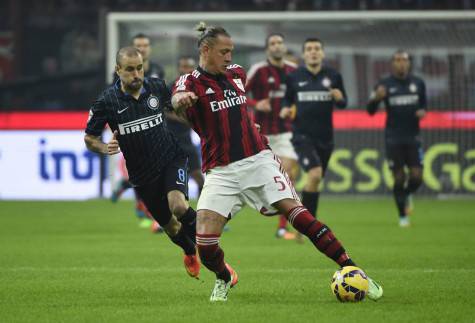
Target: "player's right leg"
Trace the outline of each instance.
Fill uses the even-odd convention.
[[[292,141],[298,156],[298,160],[301,167],[303,169],[307,172],[307,179],[302,194],[302,203],[316,218],[319,198],[319,186],[323,176],[322,162],[315,146],[309,139],[301,135],[293,137]]]
[[[164,179],[162,178],[156,182],[136,188],[137,192],[143,201],[145,205],[153,217],[163,228],[165,232],[173,243],[179,246],[184,251],[184,261],[187,272],[190,276],[197,278],[199,274],[199,265],[195,265],[197,261],[195,244],[191,238],[188,235],[184,227],[178,219],[171,212],[169,208],[166,191],[164,189]],[[191,257],[195,260],[190,262]]]
[[[226,301],[229,290],[237,283],[238,279],[237,273],[224,261],[224,252],[219,245],[219,240],[227,220],[227,218],[211,210],[199,210],[197,220],[197,246],[202,264],[216,275],[216,279],[214,288],[210,297],[210,301],[214,302],[219,301]]]
[[[197,209],[196,243],[202,264],[216,275],[215,285],[210,298],[211,302],[226,301],[229,289],[237,283],[237,274],[224,260],[224,252],[219,245],[219,241],[225,225],[233,214],[237,212],[241,206],[241,202],[239,198],[240,184],[237,177],[237,173],[233,166],[230,165],[213,169],[207,174],[202,192],[199,199]]]
[[[404,168],[405,164],[404,159],[404,152],[403,145],[399,144],[390,143],[386,143],[386,157],[394,179],[393,194],[395,202],[399,217],[399,225],[402,227],[406,227],[410,225],[406,207],[407,199],[407,194],[405,190],[406,176]]]

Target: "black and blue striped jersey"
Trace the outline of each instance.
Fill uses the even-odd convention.
[[[145,78],[141,94],[137,99],[122,91],[120,85],[120,80],[105,90],[93,104],[90,110],[90,114],[85,133],[97,136],[101,135],[107,123],[112,131],[118,131],[118,137],[119,145],[125,159],[130,181],[134,186],[138,186],[153,182],[161,175],[162,169],[179,156],[184,156],[184,152],[180,148],[176,139],[167,127],[164,110],[170,108],[171,92],[163,80],[156,78]]]

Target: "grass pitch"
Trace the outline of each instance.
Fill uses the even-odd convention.
[[[460,201],[416,200],[416,209],[412,218],[412,227],[405,229],[398,228],[392,197],[377,200],[329,199],[322,196],[320,218],[330,226],[360,267],[384,286],[385,296],[377,303],[367,300],[357,304],[340,304],[330,292],[330,279],[337,267],[314,249],[308,240],[304,244],[274,239],[277,218],[266,218],[247,208],[230,222],[231,230],[223,235],[222,242],[227,260],[239,272],[240,282],[230,293],[226,304],[210,304],[208,300],[214,284],[214,278],[204,267],[199,281],[188,277],[183,269],[181,252],[163,236],[139,229],[130,200],[113,205],[109,201],[65,202],[0,202],[0,322],[353,322],[474,322],[475,255],[475,200]]]

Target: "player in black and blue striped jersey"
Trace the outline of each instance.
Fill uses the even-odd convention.
[[[334,107],[344,109],[347,104],[346,94],[341,74],[332,68],[322,65],[325,55],[323,42],[317,38],[307,38],[303,45],[303,56],[305,65],[300,67],[287,76],[287,87],[280,114],[281,118],[288,118],[292,116],[291,107],[294,103],[296,107],[296,114],[293,123],[293,135],[292,142],[297,153],[300,165],[307,173],[307,180],[302,195],[302,203],[314,216],[318,215],[319,185],[325,173],[334,147],[333,134],[333,123],[332,118]]]
[[[370,115],[375,114],[379,106],[383,101],[387,114],[385,133],[386,156],[394,178],[394,185],[393,192],[399,214],[399,223],[402,228],[410,225],[408,216],[412,208],[412,200],[411,195],[422,185],[423,165],[423,153],[420,135],[420,121],[426,114],[427,107],[426,88],[424,81],[420,78],[410,73],[411,64],[409,54],[403,50],[398,50],[393,54],[391,62],[392,66],[392,74],[380,80],[376,85],[367,106],[367,110]],[[406,166],[409,170],[409,176],[405,171]]]
[[[171,241],[182,248],[184,252],[184,264],[189,275],[198,278],[200,266],[197,258],[195,245],[196,233],[196,212],[188,205],[188,158],[179,146],[176,138],[168,129],[164,114],[171,106],[171,93],[163,80],[156,78],[144,78],[143,60],[140,51],[133,47],[126,47],[119,50],[116,57],[116,71],[120,79],[103,92],[92,106],[86,128],[85,143],[89,150],[107,155],[113,155],[122,151],[126,162],[130,182],[153,217],[164,229]],[[107,123],[113,133],[113,138],[107,143],[102,142],[100,135]]]

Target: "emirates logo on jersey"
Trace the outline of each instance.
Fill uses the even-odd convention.
[[[231,108],[236,106],[240,106],[242,104],[247,102],[247,100],[246,96],[237,94],[236,91],[230,90],[224,90],[224,95],[225,99],[220,101],[214,101],[210,102],[210,106],[212,111],[215,112],[225,109]]]

